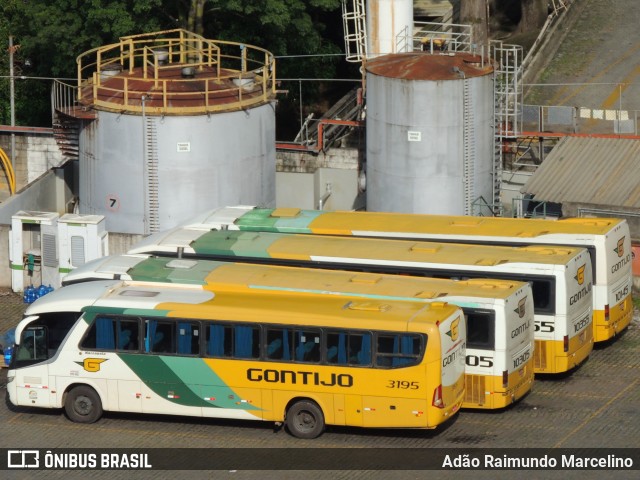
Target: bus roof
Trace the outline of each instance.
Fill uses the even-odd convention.
[[[433,300],[447,296],[467,297],[474,298],[478,301],[485,300],[506,299],[521,290],[525,284],[517,281],[490,279],[474,279],[459,281],[444,279],[329,270],[315,270],[304,268],[233,263],[205,260],[180,259],[139,255],[109,256],[85,265],[69,273],[65,279],[66,284],[88,280],[120,278],[124,280],[151,281],[205,285],[214,291],[222,289],[280,290],[289,292],[355,295],[381,299],[413,299],[417,301]]]
[[[360,232],[401,232],[405,234],[455,234],[499,237],[532,238],[549,234],[572,234],[599,235],[605,234],[625,220],[614,218],[569,218],[556,220],[434,215],[394,213],[302,210],[295,208],[264,209],[240,206],[218,209],[204,213],[183,225],[193,228],[219,228],[215,225],[232,225],[234,229],[245,230],[263,230],[292,233],[312,233],[336,235],[356,235]]]
[[[526,246],[518,247],[487,245],[478,245],[404,240],[313,235],[299,235],[265,232],[221,231],[194,230],[178,227],[153,238],[149,238],[132,247],[128,253],[164,253],[175,254],[178,248],[191,255],[230,255],[241,257],[311,260],[315,258],[342,258],[396,262],[451,264],[474,266],[490,266],[510,263],[565,264],[584,250],[579,247],[551,246]]]
[[[453,316],[462,314],[458,307],[444,302],[420,303],[404,301],[348,298],[327,296],[275,294],[271,291],[253,292],[229,292],[217,293],[203,286],[129,281],[95,281],[65,286],[40,298],[27,309],[26,316],[58,311],[105,311],[110,313],[153,314],[166,317],[181,318],[232,320],[286,324],[300,322],[301,318],[305,318],[305,324],[331,327],[370,328],[401,331],[413,331],[416,324],[435,325]]]

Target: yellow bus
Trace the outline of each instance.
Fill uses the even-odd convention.
[[[144,255],[121,255],[101,258],[86,264],[69,273],[64,280],[65,284],[102,279],[115,279],[207,285],[217,292],[227,290],[247,292],[265,290],[282,290],[292,293],[354,297],[379,300],[399,300],[423,302],[447,302],[461,307],[466,318],[467,332],[464,408],[497,409],[505,407],[520,399],[530,391],[533,383],[534,320],[533,297],[529,283],[487,279],[475,279],[460,281],[419,277],[271,266],[241,264],[202,260],[156,258]]]
[[[554,220],[388,213],[364,212],[331,212],[295,209],[264,209],[245,206],[222,208],[204,213],[184,224],[190,228],[205,229],[220,229],[369,237],[375,237],[515,246],[520,245],[562,245],[586,248],[590,252],[594,282],[593,289],[594,342],[603,342],[612,338],[628,326],[633,316],[632,291],[632,256],[630,230],[626,220],[611,218],[570,218]]]
[[[129,252],[188,258],[201,258],[315,268],[321,268],[446,278],[458,280],[472,278],[496,278],[530,283],[533,291],[535,323],[535,345],[534,364],[536,373],[555,374],[567,372],[584,361],[593,350],[592,303],[592,274],[588,251],[582,248],[542,246],[511,247],[380,239],[259,232],[200,230],[183,227],[177,227],[169,231],[150,236],[131,248]]]
[[[285,292],[219,293],[204,285],[110,281],[87,282],[61,288],[31,303],[16,330],[16,345],[7,376],[8,400],[15,405],[48,408],[63,408],[70,420],[86,424],[97,421],[105,411],[113,411],[257,420],[284,423],[291,434],[301,438],[317,438],[327,425],[404,428],[435,428],[456,414],[464,398],[465,319],[459,307],[443,303],[424,303],[307,295],[292,295]]]

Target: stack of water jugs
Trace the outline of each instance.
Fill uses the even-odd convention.
[[[24,302],[28,304],[33,303],[36,299],[49,293],[55,289],[50,285],[46,286],[42,284],[38,287],[31,285],[24,290],[23,298]]]

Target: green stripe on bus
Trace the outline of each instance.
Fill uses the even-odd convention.
[[[275,218],[271,216],[274,211],[273,209],[254,209],[244,214],[233,223],[242,231],[258,231],[282,233],[313,233],[309,226],[317,217],[325,212],[321,211],[305,210],[301,210],[295,218],[291,217]]]
[[[211,269],[211,265],[207,265],[202,262],[195,263],[192,268],[174,268],[166,266],[171,262],[175,262],[177,259],[169,258],[151,258],[142,261],[130,269],[127,273],[134,279],[140,281],[158,281],[166,283],[175,283],[204,285],[206,276],[208,275]]]
[[[203,255],[241,256],[246,257],[269,258],[268,249],[278,237],[275,238],[251,232],[233,231],[222,232],[218,231],[212,231],[204,234],[194,241],[191,246],[196,254]]]
[[[241,408],[236,403],[239,399],[205,363],[202,359],[191,357],[165,357],[150,355],[120,354],[120,357],[142,381],[148,387],[159,396],[179,405],[198,407],[231,408],[246,410],[254,410],[258,407],[243,403]],[[215,398],[215,400],[205,400],[205,398]]]
[[[200,398],[211,398],[206,401],[206,405],[221,408],[239,408],[238,401],[242,399],[229,387],[224,382],[205,362],[199,359],[184,357],[163,357],[163,361],[167,364],[172,371],[188,385],[198,386]],[[258,407],[247,403],[242,403],[242,410],[258,410]]]

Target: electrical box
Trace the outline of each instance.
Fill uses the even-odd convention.
[[[64,214],[58,220],[59,269],[59,277],[56,284],[60,285],[63,277],[72,270],[92,260],[108,255],[108,233],[106,229],[105,217],[101,215]]]
[[[28,286],[51,285],[55,287],[59,286],[58,261],[58,248],[57,233],[59,214],[54,212],[24,211],[18,211],[12,218],[12,228],[10,233],[9,252],[11,267],[12,290],[16,292],[21,292]]]

